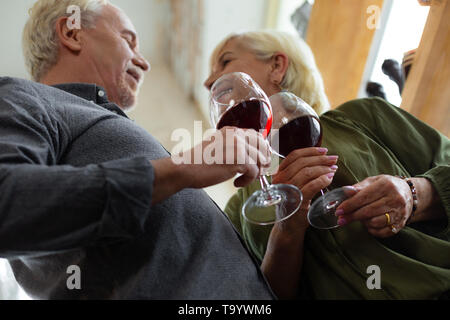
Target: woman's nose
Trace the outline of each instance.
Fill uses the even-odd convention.
[[[214,73],[212,73],[206,80],[204,83],[204,85],[208,91],[210,91],[214,83],[218,78],[218,75]]]
[[[206,88],[209,92],[212,86],[211,77],[212,76],[208,77],[206,81],[204,83],[205,88]]]

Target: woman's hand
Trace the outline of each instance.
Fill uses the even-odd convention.
[[[354,185],[357,191],[355,195],[342,203],[336,210],[336,215],[339,217],[338,224],[342,226],[355,221],[361,221],[367,228],[369,233],[377,237],[383,238],[392,236],[404,227],[410,216],[412,211],[413,202],[412,195],[410,188],[406,182],[400,178],[388,175],[380,175],[367,178],[359,183]]]
[[[406,181],[400,178],[388,175],[381,175],[370,177],[353,186],[357,189],[357,194],[345,201],[337,208],[336,213],[339,217],[338,224],[344,225],[354,221],[361,221],[372,235],[383,238],[392,236],[402,229],[408,220],[412,223],[416,222],[440,219],[445,219],[446,215],[440,199],[432,183],[427,178],[410,178],[416,190],[418,201],[417,207],[413,217],[411,217],[413,202],[411,190]]]
[[[275,184],[279,183],[292,184],[298,187],[303,192],[303,201],[300,210],[291,217],[281,222],[276,223],[272,229],[269,239],[266,252],[261,267],[272,288],[280,299],[289,299],[295,297],[302,267],[303,255],[303,243],[306,230],[309,225],[307,218],[307,214],[312,198],[322,189],[326,188],[331,182],[337,169],[337,156],[326,156],[328,149],[320,148],[306,148],[293,151],[284,159],[271,181]]]
[[[295,185],[303,192],[303,200],[300,211],[282,223],[284,228],[290,228],[294,231],[301,229],[306,229],[309,225],[306,216],[311,203],[311,199],[321,190],[330,185],[337,169],[336,165],[338,156],[326,156],[328,150],[324,148],[314,148],[309,148],[299,149],[292,152],[286,157],[280,165],[277,173],[273,176],[272,183],[275,184],[282,183]]]

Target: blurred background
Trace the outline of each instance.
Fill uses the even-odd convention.
[[[139,34],[141,51],[152,66],[141,89],[138,106],[128,115],[152,134],[170,151],[179,142],[171,139],[172,132],[180,127],[192,132],[192,141],[186,143],[186,149],[202,140],[202,136],[194,136],[194,121],[202,121],[203,129],[209,128],[208,93],[202,84],[209,74],[209,56],[219,41],[231,32],[269,28],[300,34],[311,47],[324,79],[326,91],[333,109],[344,102],[355,98],[383,94],[386,100],[415,114],[425,121],[448,135],[450,128],[448,117],[434,116],[443,112],[448,116],[449,106],[433,103],[433,111],[414,104],[417,91],[425,81],[422,69],[430,69],[429,62],[433,60],[433,69],[442,70],[442,64],[448,69],[448,48],[446,60],[434,59],[433,51],[413,52],[412,57],[424,57],[425,62],[413,62],[419,66],[410,75],[401,95],[398,83],[390,79],[390,71],[384,60],[392,60],[401,66],[405,53],[419,47],[426,26],[430,35],[424,45],[436,47],[435,41],[449,40],[448,25],[448,6],[437,0],[437,5],[443,7],[444,13],[434,13],[435,22],[426,24],[431,1],[402,0],[202,0],[111,0],[112,3],[122,8],[132,20]],[[34,4],[33,0],[0,1],[0,76],[30,78],[25,70],[21,48],[21,34],[27,18],[27,10]],[[16,284],[6,261],[0,259],[0,299],[28,299]],[[208,194],[223,208],[231,195],[236,191],[230,181],[207,189]],[[443,76],[447,81],[442,90],[448,99],[448,70]],[[446,28],[440,39],[433,36],[443,24]],[[402,105],[408,93],[408,105]]]

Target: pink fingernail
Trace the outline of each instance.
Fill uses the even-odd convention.
[[[333,172],[328,174],[327,173],[327,178],[332,179],[334,177],[335,173]]]
[[[338,158],[338,156],[328,156],[328,159],[331,160],[337,160]]]
[[[343,226],[347,224],[347,221],[343,218],[339,218],[338,223],[339,226]]]
[[[344,214],[344,210],[343,209],[339,209],[335,211],[335,215],[338,216],[340,216]]]
[[[329,168],[332,170],[336,171],[338,168],[338,166],[337,165],[333,165]]]
[[[319,148],[317,149],[319,153],[327,153],[328,151],[328,149],[326,148]]]

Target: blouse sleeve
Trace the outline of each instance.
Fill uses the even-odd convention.
[[[229,200],[224,210],[227,215],[244,240],[247,247],[260,264],[262,262],[267,246],[268,241],[272,227],[272,225],[256,225],[245,220],[242,216],[242,207],[251,194],[260,188],[259,181],[255,180],[253,183],[246,187],[239,189]]]
[[[227,203],[225,208],[224,211],[231,221],[237,230],[241,235],[242,237],[242,227],[240,219],[240,214],[239,214],[243,205],[242,192],[241,188],[240,190],[239,190],[231,197]]]
[[[449,240],[450,234],[450,140],[441,133],[402,109],[394,106],[379,98],[353,100],[346,103],[338,109],[360,125],[372,138],[392,152],[410,174],[413,177],[423,177],[429,179],[436,189],[447,216],[447,224],[442,232],[442,227],[438,235]]]

